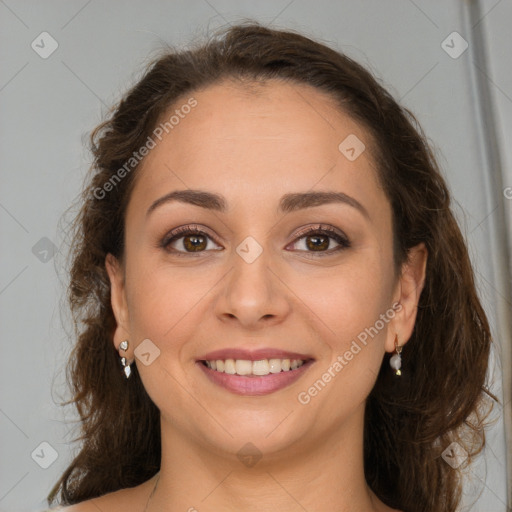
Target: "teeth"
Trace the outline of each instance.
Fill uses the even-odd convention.
[[[281,370],[281,360],[279,359],[271,359],[268,361],[269,367],[270,374],[271,373],[279,373]]]
[[[294,370],[300,367],[304,364],[304,360],[294,359],[265,359],[256,361],[227,359],[228,360],[217,360],[205,361],[207,367],[216,371],[234,375],[235,374],[243,376],[264,376],[270,373],[279,373],[282,371],[289,371]]]
[[[236,360],[235,362],[235,366],[236,374],[241,375],[247,375],[252,374],[252,361],[244,360]]]
[[[226,361],[225,359],[224,371],[225,373],[230,374],[234,374],[236,373],[235,360],[231,359],[227,359]]]
[[[269,361],[265,359],[266,360],[254,361],[252,363],[252,373],[255,375],[261,376],[268,375],[269,371]]]

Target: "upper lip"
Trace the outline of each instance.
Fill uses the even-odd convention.
[[[256,361],[266,359],[296,359],[305,360],[314,359],[310,355],[273,348],[263,348],[251,350],[239,348],[226,348],[212,351],[199,358],[198,360],[224,360],[228,359]]]

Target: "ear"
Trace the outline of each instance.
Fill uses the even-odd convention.
[[[396,289],[394,302],[400,303],[401,307],[396,313],[390,331],[389,329],[385,347],[387,352],[393,352],[395,349],[394,339],[397,334],[399,345],[404,345],[410,338],[414,328],[420,296],[424,286],[426,273],[426,265],[428,256],[428,252],[423,242],[409,250],[407,261],[402,265],[401,274]]]
[[[127,303],[125,289],[125,282],[124,273],[120,263],[110,252],[105,259],[105,266],[110,280],[111,290],[111,304],[117,325],[114,332],[113,341],[115,347],[119,352],[119,346],[121,342],[130,338]],[[127,359],[130,359],[130,353],[133,352],[129,345],[126,355]]]

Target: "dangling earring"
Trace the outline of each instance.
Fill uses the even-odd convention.
[[[396,354],[393,355],[390,359],[390,365],[393,370],[395,370],[395,375],[400,376],[401,374],[401,354],[402,348],[403,347],[398,344],[398,337],[399,336],[395,335],[395,348]]]
[[[127,380],[130,377],[131,373],[131,364],[127,364],[127,360],[126,357],[122,356],[120,360],[125,375]],[[129,344],[128,340],[126,340],[120,343],[119,349],[123,351],[125,353],[128,348]]]

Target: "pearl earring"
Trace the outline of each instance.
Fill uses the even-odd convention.
[[[401,354],[402,348],[403,347],[398,344],[398,337],[399,336],[395,335],[395,348],[396,354],[393,355],[390,359],[390,365],[393,370],[395,370],[395,375],[400,376],[401,374]]]
[[[130,377],[131,373],[131,364],[127,364],[127,360],[125,356],[120,356],[120,360],[122,367],[127,380]],[[129,344],[128,340],[126,340],[120,343],[119,349],[123,351],[125,353],[128,348]]]

